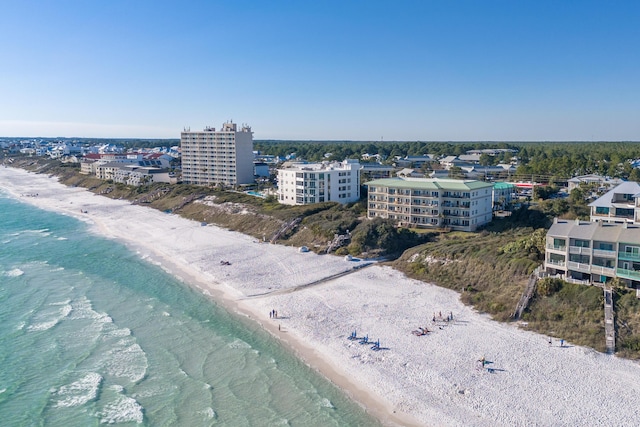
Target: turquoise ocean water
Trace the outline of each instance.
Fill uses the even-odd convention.
[[[242,321],[118,243],[88,233],[85,224],[73,218],[43,211],[9,198],[0,192],[0,426],[87,426],[103,424],[165,426],[370,426],[379,424],[331,384],[287,352],[279,343],[259,328]]]

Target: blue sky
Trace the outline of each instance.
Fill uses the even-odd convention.
[[[177,138],[185,125],[194,130],[231,120],[252,125],[255,139],[348,140],[493,141],[640,140],[640,1],[492,1],[419,0],[415,1],[294,1],[167,1],[3,0],[0,4],[0,136]]]

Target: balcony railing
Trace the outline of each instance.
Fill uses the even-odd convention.
[[[591,255],[592,251],[591,248],[580,247],[576,246],[570,246],[569,249],[569,253],[571,254],[590,255]]]
[[[612,276],[615,274],[615,268],[604,267],[604,266],[591,265],[591,272],[592,274],[596,274]]]
[[[593,255],[597,257],[614,258],[615,258],[616,254],[616,251],[612,250],[594,249],[593,251]]]
[[[549,244],[545,247],[548,249],[553,250],[566,252],[566,245],[557,245]]]
[[[617,270],[616,268],[616,274],[620,277],[627,278],[635,280],[640,280],[640,271],[631,270],[618,268]]]
[[[619,252],[618,257],[618,259],[622,260],[635,261],[640,261],[640,254],[633,253],[627,252]]]
[[[588,273],[590,272],[590,264],[584,263],[580,263],[571,261],[567,261],[567,268],[572,270],[574,271],[578,271]]]
[[[546,263],[547,264],[556,266],[565,267],[565,263],[564,261],[556,260],[547,260]]]

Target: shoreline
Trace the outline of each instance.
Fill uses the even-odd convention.
[[[321,374],[385,425],[577,425],[581,424],[632,425],[640,415],[633,397],[640,392],[640,364],[600,353],[591,349],[569,345],[548,344],[548,338],[509,324],[498,323],[462,304],[456,292],[408,278],[393,269],[377,265],[353,270],[363,261],[346,261],[340,257],[298,252],[295,248],[258,242],[251,237],[148,208],[92,194],[86,189],[63,186],[54,178],[19,169],[0,167],[0,185],[16,198],[48,210],[73,216],[90,224],[93,233],[121,241],[150,261],[159,261],[163,269],[232,312],[270,333],[310,367]],[[355,330],[358,336],[368,335],[371,341],[380,340],[380,352],[346,338]],[[411,333],[421,326],[431,331],[422,337]],[[279,311],[279,319],[268,317],[271,309]],[[315,286],[302,287],[327,277],[331,278]],[[20,194],[35,194],[39,196],[20,198]],[[486,360],[486,366],[477,366],[480,359]]]

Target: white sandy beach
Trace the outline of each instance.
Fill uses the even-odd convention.
[[[637,425],[640,419],[640,407],[635,400],[640,393],[640,364],[567,343],[562,349],[556,340],[550,347],[546,337],[520,329],[517,325],[498,323],[462,304],[455,292],[411,279],[392,269],[375,265],[356,269],[349,274],[306,287],[301,286],[364,265],[365,261],[347,261],[340,257],[301,253],[295,248],[261,243],[250,237],[122,201],[95,195],[83,189],[65,187],[47,176],[0,166],[0,187],[22,201],[50,210],[71,215],[88,222],[96,233],[125,242],[144,256],[238,313],[258,322],[387,425],[462,426],[518,426]],[[380,340],[382,351],[346,338],[354,330],[373,341]],[[441,312],[443,317],[453,312],[453,322],[431,320]],[[433,331],[421,337],[410,333],[421,326]],[[278,311],[279,319],[269,319],[272,308]],[[486,368],[479,367],[479,358],[486,357]]]

